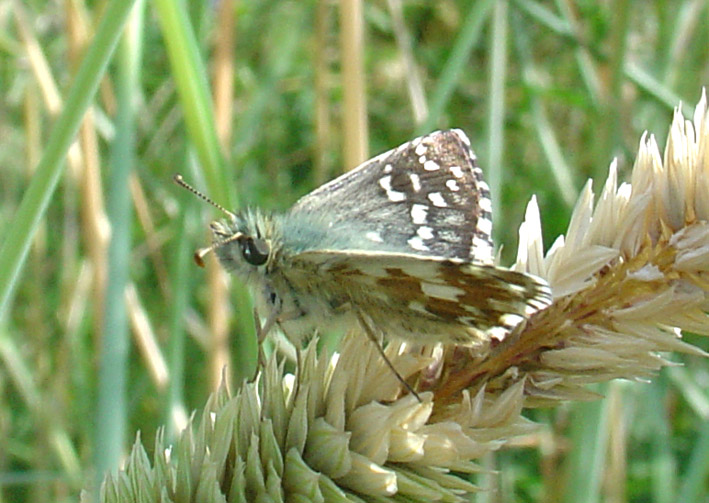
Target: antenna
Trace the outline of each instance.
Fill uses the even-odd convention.
[[[201,199],[219,210],[227,216],[230,220],[235,221],[237,216],[204,194],[187,183],[180,174],[175,174],[173,177],[173,181],[178,185],[186,189]]]

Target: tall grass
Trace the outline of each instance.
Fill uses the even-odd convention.
[[[706,0],[594,2],[473,1],[332,3],[323,1],[203,2],[50,2],[9,0],[0,5],[0,89],[4,98],[0,111],[0,223],[0,501],[76,501],[80,490],[97,482],[105,470],[118,465],[138,430],[149,447],[160,424],[175,432],[218,382],[226,363],[231,386],[253,373],[256,351],[249,296],[235,280],[229,285],[213,262],[204,272],[189,263],[190,250],[207,242],[206,222],[216,214],[170,183],[176,171],[230,209],[252,205],[282,210],[311,188],[361,160],[435,128],[458,127],[468,132],[493,189],[496,243],[504,244],[503,263],[517,244],[515,233],[528,198],[536,192],[542,206],[547,245],[565,228],[575,195],[589,176],[601,181],[614,155],[627,173],[643,130],[664,136],[676,104],[692,105],[709,79],[709,4]],[[671,356],[684,364],[649,384],[616,383],[601,391],[611,398],[552,411],[529,411],[546,428],[489,462],[504,474],[487,479],[500,490],[480,497],[489,501],[661,501],[705,501],[708,494],[706,361]],[[687,333],[687,339],[707,349],[708,343]]]

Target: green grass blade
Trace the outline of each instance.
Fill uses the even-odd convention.
[[[417,128],[417,134],[425,134],[435,128],[448,103],[450,97],[460,79],[466,76],[467,63],[471,50],[479,41],[484,22],[488,17],[493,2],[489,0],[481,0],[474,3],[467,16],[462,26],[458,36],[451,50],[450,55],[440,76],[436,87],[430,98],[430,105],[427,119]]]
[[[600,501],[602,477],[602,469],[605,463],[605,457],[607,441],[607,420],[608,398],[600,401],[576,404],[574,408],[570,431],[570,437],[573,447],[569,457],[569,472],[570,476],[563,501],[577,503],[595,503]],[[603,386],[605,392],[608,386]]]
[[[100,80],[103,75],[135,0],[111,0],[107,5],[95,36],[84,57],[71,88],[63,110],[56,122],[36,171],[17,211],[4,233],[6,237],[0,249],[0,318],[5,318],[7,307],[21,268],[24,262],[34,233],[56,187],[64,165],[65,156],[78,130],[85,112],[94,96]]]
[[[107,213],[111,228],[111,236],[108,249],[108,273],[106,291],[104,321],[104,336],[101,347],[97,401],[94,460],[98,484],[105,471],[118,469],[124,452],[128,414],[126,399],[129,348],[130,344],[125,298],[126,287],[129,281],[129,271],[131,255],[132,205],[129,187],[129,178],[136,161],[136,106],[138,102],[142,48],[143,2],[138,2],[119,47],[117,62],[116,82],[117,112],[115,123],[115,135],[112,145],[110,170],[108,174]]]
[[[652,477],[652,487],[653,501],[660,503],[671,503],[675,501],[677,484],[677,468],[671,443],[671,433],[666,409],[654,406],[654,404],[666,403],[668,399],[665,379],[661,377],[657,381],[648,386],[643,416],[651,429],[651,456],[649,460]]]
[[[37,417],[43,418],[47,424],[49,443],[49,450],[62,468],[65,476],[74,484],[79,484],[81,480],[81,464],[74,444],[60,424],[53,424],[50,419],[51,413],[45,407],[42,392],[33,375],[33,370],[24,359],[21,351],[4,328],[0,328],[0,361],[4,372],[22,397],[23,404]]]
[[[533,119],[532,124],[535,129],[543,151],[547,158],[550,170],[556,183],[559,193],[569,209],[574,204],[577,192],[574,185],[573,176],[574,171],[568,163],[565,158],[554,129],[536,89],[539,87],[535,76],[537,72],[531,50],[529,35],[518,17],[513,19],[514,23],[514,28],[516,52],[520,62],[523,78],[529,90],[529,97]]]
[[[574,39],[574,35],[570,27],[566,21],[553,13],[545,6],[537,2],[526,0],[515,0],[514,5],[536,22],[540,24],[558,36]]]
[[[688,464],[688,469],[680,488],[677,501],[688,503],[697,503],[706,501],[706,482],[709,476],[709,420],[705,417]]]
[[[493,14],[490,67],[490,96],[488,104],[488,150],[487,171],[493,210],[494,215],[500,210],[500,199],[502,191],[504,138],[505,97],[508,37],[508,2],[504,0],[495,3]]]
[[[188,133],[206,180],[208,192],[213,199],[229,208],[236,208],[236,193],[229,189],[232,185],[227,182],[224,159],[216,132],[214,112],[206,76],[208,71],[201,56],[199,46],[183,3],[172,0],[155,0],[153,3],[160,23],[179,97]]]
[[[624,71],[627,77],[641,89],[653,97],[660,103],[668,108],[672,109],[682,102],[682,110],[686,117],[691,117],[693,113],[693,108],[689,104],[687,100],[681,100],[680,96],[640,66],[632,62],[627,62],[624,67]]]
[[[195,227],[188,224],[190,220],[190,206],[193,199],[190,194],[185,191],[177,200],[181,203],[179,217],[175,219],[173,227],[175,231],[174,245],[175,249],[170,266],[170,274],[172,289],[172,295],[169,314],[169,346],[167,350],[169,373],[170,378],[163,417],[168,441],[172,441],[179,432],[176,428],[175,419],[184,408],[183,395],[185,380],[185,349],[187,338],[184,326],[184,314],[187,309],[190,291],[190,285],[189,278],[192,265],[190,261],[191,256],[190,249],[192,241],[189,237],[189,231]]]

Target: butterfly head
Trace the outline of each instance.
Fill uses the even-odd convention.
[[[227,218],[213,222],[210,226],[213,236],[213,242],[210,246],[198,250],[194,256],[196,263],[204,267],[204,257],[210,253],[215,253],[225,268],[243,276],[248,277],[269,264],[272,258],[272,241],[269,237],[272,226],[270,218],[256,211],[249,210],[242,213],[233,213],[217,203],[190,185],[179,175],[174,175],[174,181],[225,214]]]
[[[232,214],[228,220],[215,221],[210,225],[213,235],[213,243],[209,247],[198,250],[195,255],[196,262],[201,263],[204,256],[211,252],[215,253],[224,267],[228,270],[242,276],[248,276],[267,266],[272,260],[273,243],[269,237],[270,223],[270,218],[256,211],[247,211],[242,213]]]

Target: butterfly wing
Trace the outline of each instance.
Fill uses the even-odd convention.
[[[342,241],[342,248],[390,251],[490,263],[492,259],[491,220],[491,207],[488,187],[485,183],[466,135],[460,129],[436,132],[413,140],[370,160],[301,198],[288,213],[292,222],[316,219],[323,220],[314,223],[328,229],[349,229],[357,235]],[[325,248],[319,243],[314,243],[320,248]],[[327,247],[337,247],[336,242]]]
[[[420,257],[416,255],[378,252],[347,252],[326,250],[300,253],[289,270],[293,273],[308,271],[310,282],[317,283],[318,294],[326,297],[332,306],[342,305],[366,315],[386,334],[417,341],[435,341],[473,344],[481,340],[502,339],[521,322],[552,303],[550,288],[544,280],[535,276],[489,265],[468,263],[458,259]],[[303,278],[294,278],[293,283],[304,284]]]

